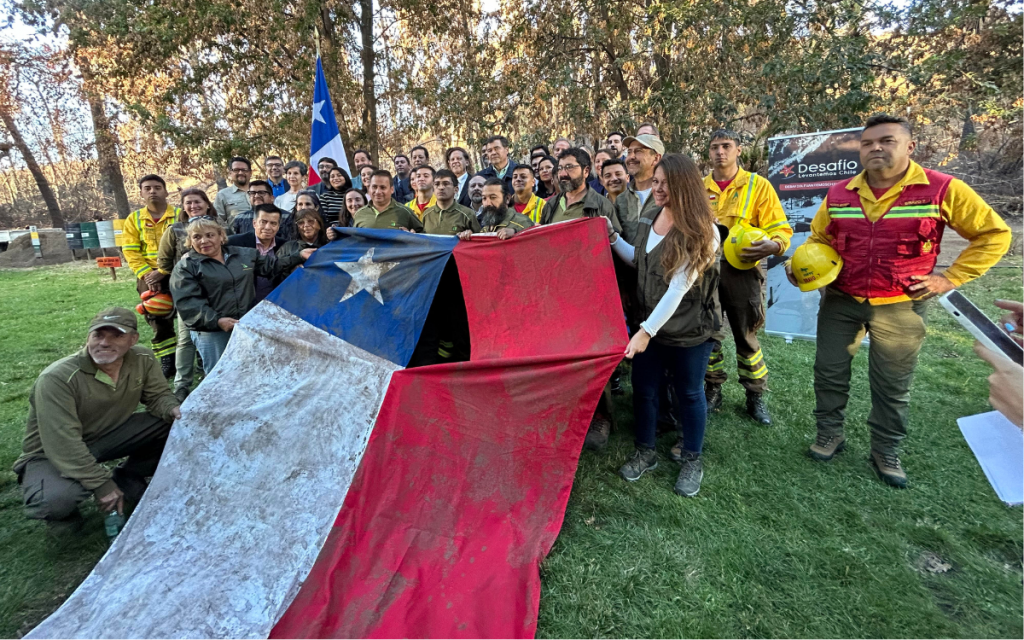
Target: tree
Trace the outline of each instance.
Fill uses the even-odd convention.
[[[20,153],[38,188],[45,205],[52,227],[63,228],[65,223],[58,201],[49,180],[44,173],[37,160],[35,154],[26,141],[16,121],[19,105],[25,102],[21,93],[22,87],[18,70],[31,62],[30,58],[25,51],[18,50],[6,45],[0,48],[0,121],[12,141],[13,145]],[[9,151],[10,143],[3,150]]]

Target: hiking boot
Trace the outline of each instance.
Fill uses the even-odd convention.
[[[674,492],[679,495],[686,497],[693,497],[699,492],[703,476],[702,461],[699,454],[687,452],[682,459],[682,465],[676,482],[674,486]]]
[[[174,391],[174,395],[179,402],[179,404],[183,404],[187,398],[191,391],[187,388],[182,387]]]
[[[624,395],[624,390],[621,383],[621,374],[617,368],[613,374],[612,374],[610,382],[611,391],[612,395],[616,396],[620,396]]]
[[[607,444],[611,428],[610,420],[604,416],[599,414],[595,414],[592,420],[584,442],[584,449],[595,451],[603,450]]]
[[[899,488],[906,488],[908,484],[908,479],[906,474],[902,468],[898,455],[894,453],[886,453],[871,451],[871,460],[881,480],[887,484]]]
[[[772,421],[767,408],[764,402],[762,393],[753,392],[748,390],[746,393],[746,410],[748,415],[756,421],[763,425],[771,425]]]
[[[707,406],[707,413],[709,414],[717,412],[721,409],[723,401],[722,390],[721,384],[705,383],[705,395]]]
[[[658,464],[656,452],[652,449],[638,447],[634,453],[630,458],[619,470],[620,475],[626,480],[630,482],[636,481],[647,471],[657,468]]]
[[[845,439],[843,435],[828,435],[818,432],[815,443],[810,446],[808,453],[813,459],[821,461],[829,461],[838,453],[845,449]]]
[[[167,380],[173,380],[176,373],[175,354],[163,356],[160,359],[162,373]]]

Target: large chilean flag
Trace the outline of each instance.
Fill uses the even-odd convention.
[[[318,55],[316,62],[316,77],[315,81],[312,114],[309,172],[308,185],[312,186],[327,178],[318,175],[317,167],[321,158],[328,157],[336,161],[341,168],[351,175],[349,166],[323,70],[321,59]]]
[[[147,638],[532,637],[536,630],[540,593],[539,563],[548,554],[560,529],[586,431],[602,389],[622,355],[627,338],[604,221],[599,217],[534,228],[503,242],[486,233],[467,240],[393,230],[341,229],[342,238],[321,248],[236,326],[221,361],[183,405],[147,494],[105,556],[61,608],[30,633],[33,638]],[[470,332],[470,361],[407,368],[440,286],[461,285]]]

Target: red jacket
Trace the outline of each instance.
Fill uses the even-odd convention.
[[[846,188],[852,178],[832,186],[827,195],[828,210],[831,221],[826,232],[833,238],[832,245],[843,259],[843,268],[833,286],[853,297],[882,298],[906,295],[908,287],[914,283],[910,276],[930,274],[935,267],[945,224],[939,209],[953,176],[925,169],[929,185],[907,185],[888,211],[873,224],[865,216],[858,193]]]

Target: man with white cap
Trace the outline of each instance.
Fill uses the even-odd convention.
[[[26,515],[30,518],[47,520],[54,529],[77,530],[83,521],[77,505],[93,495],[100,511],[124,513],[125,500],[138,502],[146,488],[146,479],[154,474],[173,421],[180,417],[179,402],[174,396],[152,351],[137,344],[139,336],[134,312],[123,308],[105,308],[90,323],[85,348],[46,367],[30,390],[28,419],[22,454],[13,465],[23,492]],[[100,463],[122,458],[128,458],[112,471]],[[135,413],[140,403],[147,411]]]
[[[623,230],[623,238],[628,242],[632,243],[637,234],[641,219],[652,220],[658,209],[650,195],[653,184],[654,168],[661,159],[665,152],[664,144],[657,136],[646,134],[628,137],[622,142],[626,151],[626,169],[632,179],[626,190],[616,198],[615,205],[618,219]]]

